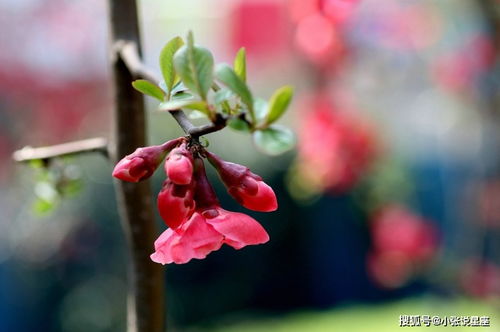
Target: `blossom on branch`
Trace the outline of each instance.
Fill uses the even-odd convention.
[[[263,227],[255,220],[249,216],[242,213],[232,212],[222,209],[214,191],[207,179],[202,159],[195,158],[195,179],[192,181],[196,183],[195,196],[196,210],[190,218],[181,223],[180,227],[176,229],[170,228],[161,234],[155,243],[155,251],[150,258],[157,263],[166,264],[172,263],[183,264],[194,258],[203,259],[211,252],[217,250],[224,244],[229,245],[236,249],[240,249],[247,245],[253,245],[265,243],[269,240],[269,236]],[[168,191],[164,192],[168,195]]]
[[[180,138],[166,142],[161,145],[137,148],[132,154],[126,156],[121,160],[118,163],[115,167],[112,174],[114,177],[124,181],[133,182],[138,182],[146,179],[150,177],[158,167],[165,157],[168,152],[180,142],[184,138]]]
[[[210,162],[216,169],[222,181],[228,189],[228,193],[242,205],[247,208],[255,211],[268,212],[275,211],[278,207],[277,200],[273,190],[270,186],[263,182],[261,177],[251,172],[248,167],[225,161],[213,153],[207,152],[207,157]]]

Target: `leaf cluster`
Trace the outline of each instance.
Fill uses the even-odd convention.
[[[236,54],[233,66],[222,64],[215,65],[213,55],[208,49],[195,45],[193,35],[190,31],[185,42],[181,37],[175,37],[166,44],[160,54],[159,63],[163,79],[158,85],[146,80],[136,80],[132,84],[135,89],[160,101],[159,107],[160,111],[172,111],[181,109],[189,112],[189,118],[205,118],[213,122],[222,116],[226,120],[229,127],[235,130],[252,134],[254,143],[261,151],[273,155],[277,155],[287,151],[292,148],[295,142],[295,137],[290,129],[275,124],[287,110],[293,95],[293,88],[289,86],[284,86],[276,90],[268,101],[255,97],[247,84],[246,52],[242,47]]]

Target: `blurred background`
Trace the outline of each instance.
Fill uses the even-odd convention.
[[[228,129],[208,136],[211,150],[228,160],[247,165],[275,188],[281,208],[269,214],[247,212],[262,223],[272,238],[268,244],[236,251],[228,247],[186,265],[167,265],[168,320],[172,331],[398,331],[401,315],[490,316],[492,331],[500,331],[500,213],[499,2],[494,0],[192,0],[178,1],[143,0],[139,3],[145,62],[159,73],[157,59],[165,42],[192,29],[198,43],[212,50],[217,61],[230,63],[241,45],[247,49],[249,83],[257,95],[268,99],[275,88],[289,83],[297,89],[291,108],[284,121],[297,133],[297,148],[277,158],[259,154],[248,136]],[[17,165],[10,159],[13,151],[26,145],[39,146],[109,134],[111,97],[106,44],[108,39],[105,2],[96,0],[0,0],[0,331],[124,331],[125,322],[126,250],[117,214],[110,166],[102,156],[90,155],[54,161],[47,170],[41,164]],[[169,115],[155,111],[156,102],[148,99],[150,143],[158,144],[182,134]],[[213,181],[225,209],[242,211],[217,181]],[[160,190],[162,174],[155,174],[154,191]],[[159,230],[166,229],[157,215]]]

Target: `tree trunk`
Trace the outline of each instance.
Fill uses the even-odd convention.
[[[138,183],[131,183],[115,180],[118,206],[122,225],[130,250],[128,273],[129,288],[128,288],[127,332],[157,332],[164,331],[164,290],[163,267],[151,261],[149,256],[153,251],[153,243],[157,234],[156,233],[149,180]],[[146,132],[143,96],[133,89],[131,85],[133,78],[131,73],[120,57],[115,47],[118,41],[122,40],[135,42],[140,52],[140,43],[137,14],[137,8],[135,0],[108,0],[109,10],[112,79],[114,103],[113,121],[114,129],[114,138],[111,144],[111,159],[115,162],[134,151],[138,147],[146,146]]]

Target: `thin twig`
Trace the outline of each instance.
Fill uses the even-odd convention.
[[[135,42],[127,40],[120,40],[115,43],[114,47],[115,47],[117,52],[126,65],[128,69],[132,74],[136,78],[142,78],[150,81],[156,84],[158,84],[160,80],[141,60],[137,46]]]
[[[174,110],[170,111],[170,113],[174,118],[185,133],[189,135],[191,131],[195,129],[196,127],[190,122],[185,113],[181,110]]]
[[[153,72],[149,70],[145,64],[141,60],[136,43],[132,41],[119,40],[115,45],[116,52],[118,53],[129,70],[135,77],[146,79],[157,84],[160,80]],[[189,120],[183,111],[180,109],[176,110],[170,111],[171,114],[186,134],[196,138],[203,135],[221,130],[225,127],[227,122],[226,118],[218,115],[214,121],[210,124],[199,126],[194,126]]]
[[[101,153],[107,156],[108,150],[108,142],[106,138],[97,137],[99,138],[93,138],[64,143],[50,146],[34,148],[30,146],[27,146],[13,153],[13,159],[18,162],[28,162],[34,160],[48,160],[53,158],[79,154],[95,152]]]

